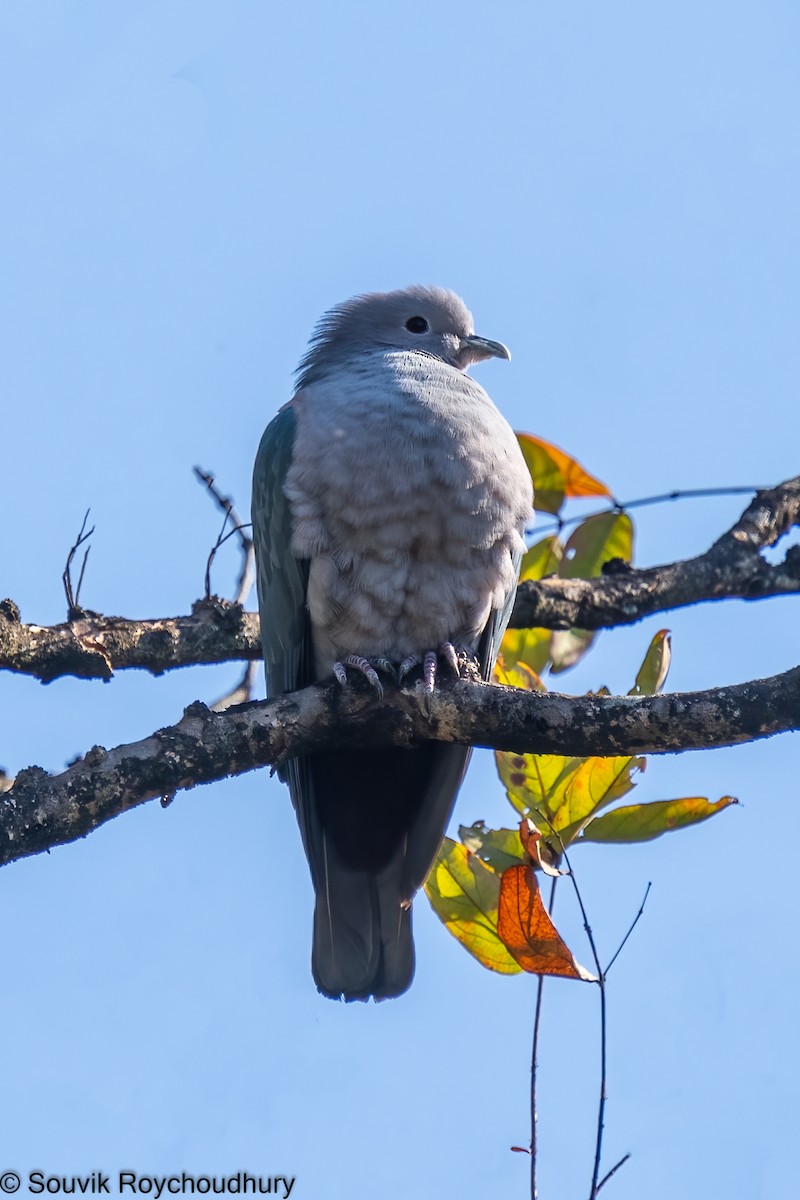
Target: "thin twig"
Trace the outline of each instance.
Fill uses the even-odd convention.
[[[607,1055],[607,1025],[605,980],[593,934],[579,888],[568,856],[561,837],[549,820],[545,817],[560,843],[561,851],[578,904],[597,973],[597,980],[600,996],[600,1091],[598,1107],[597,1130],[593,1171],[589,1200],[595,1200],[598,1190],[598,1181],[601,1161],[606,1099]]]
[[[640,907],[629,928],[611,959],[603,972],[604,976],[607,976],[610,969],[621,952],[636,926],[642,916],[652,885],[651,880],[647,885]]]
[[[222,526],[216,540],[209,553],[206,564],[204,580],[204,595],[206,600],[210,599],[211,595],[211,570],[217,551],[224,543],[228,538],[225,532],[229,518],[227,512],[223,519]]]
[[[195,466],[193,470],[197,479],[205,486],[218,506],[226,516],[221,531],[207,561],[205,580],[206,598],[211,596],[210,572],[212,564],[217,551],[228,538],[238,533],[242,555],[242,561],[233,602],[243,605],[252,587],[254,576],[254,552],[252,538],[243,531],[251,528],[250,523],[243,522],[237,513],[231,498],[223,495],[217,487],[214,475]],[[232,522],[233,528],[225,533],[228,521]]]
[[[538,1048],[544,981],[544,975],[538,975],[537,988],[532,1044],[531,1067],[531,1140],[530,1144],[531,1164],[531,1200],[536,1200],[538,1194],[536,1177],[537,1163],[537,1082]],[[551,883],[548,910],[552,918],[558,876],[552,876]]]
[[[79,597],[89,551],[89,547],[85,552],[79,576],[77,590],[73,592],[71,573],[72,564],[77,550],[91,537],[95,530],[94,526],[86,532],[86,526],[91,509],[87,509],[78,535],[69,552],[62,577],[68,608],[68,620],[75,620],[83,614],[79,606]]]
[[[76,590],[75,595],[75,606],[79,607],[80,594],[84,577],[85,570],[91,545],[87,545],[83,557]]]
[[[209,706],[212,712],[222,712],[233,705],[246,703],[253,699],[258,667],[256,660],[247,663],[245,670],[238,683],[227,693]]]
[[[684,489],[638,499],[628,502],[620,502],[613,498],[609,507],[584,515],[577,515],[567,518],[558,518],[551,524],[536,528],[536,534],[559,533],[565,528],[599,516],[603,516],[610,512],[625,512],[632,509],[678,500],[754,494],[763,489],[758,487],[736,486],[731,487]]]
[[[582,916],[585,930],[597,971],[600,997],[600,1090],[598,1106],[596,1144],[591,1187],[588,1200],[595,1200],[602,1186],[631,1155],[627,1155],[598,1183],[601,1161],[605,1111],[607,1096],[607,1029],[606,976],[601,967],[598,953],[582,897],[565,849],[563,855]],[[641,915],[650,886],[649,883],[640,910],[611,962],[613,962],[626,942]]]
[[[211,599],[211,569],[218,550],[232,537],[244,529],[251,528],[251,524],[237,525],[225,532],[228,519],[226,515],[216,542],[210,551],[207,561],[205,575],[205,599]],[[254,555],[252,543],[248,537],[250,544],[237,586],[237,591],[233,600],[234,604],[243,604],[252,585],[252,568],[254,564]]]
[[[599,1183],[596,1189],[595,1195],[598,1194],[603,1187],[619,1169],[625,1163],[632,1157],[629,1151],[619,1160],[611,1170],[607,1172],[607,1173]]]

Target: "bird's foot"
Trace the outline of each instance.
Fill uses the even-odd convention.
[[[410,656],[403,660],[398,670],[398,682],[402,683],[404,679],[415,667],[422,665],[423,671],[423,687],[425,692],[430,694],[434,691],[439,669],[439,659],[443,660],[457,679],[461,676],[461,671],[458,652],[451,642],[442,642],[436,651],[427,651],[421,659],[417,656]]]
[[[379,669],[397,681],[397,671],[393,665],[388,659],[381,657],[369,659],[363,656],[352,654],[347,656],[343,660],[335,662],[333,669],[334,675],[339,684],[343,687],[347,685],[347,668],[349,667],[358,672],[365,678],[378,693],[379,698],[383,699],[383,688],[378,675]]]

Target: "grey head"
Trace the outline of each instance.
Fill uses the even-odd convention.
[[[472,316],[462,300],[453,292],[436,287],[414,286],[390,292],[359,295],[337,306],[323,316],[316,328],[307,353],[298,367],[298,386],[303,387],[321,378],[333,368],[371,352],[399,350],[415,351],[437,358],[463,371],[472,364],[491,357],[510,359],[510,353],[504,344],[475,335]]]

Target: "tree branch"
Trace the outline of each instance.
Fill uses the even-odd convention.
[[[639,570],[614,562],[601,578],[592,580],[551,578],[520,585],[511,623],[513,627],[558,629],[575,628],[591,630],[631,624],[657,612],[671,610],[704,601],[737,598],[752,600],[800,592],[800,547],[790,547],[782,563],[773,566],[759,552],[772,545],[793,526],[800,524],[800,475],[772,489],[758,492],[737,523],[703,555],[670,564]]]
[[[633,754],[719,747],[743,743],[800,727],[800,671],[799,667],[771,678],[703,692],[640,697],[570,697],[460,680],[443,685],[430,699],[430,717],[418,691],[387,686],[385,702],[379,704],[368,684],[355,683],[343,690],[334,684],[314,686],[269,702],[251,703],[218,715],[199,702],[188,707],[179,722],[143,740],[108,751],[97,746],[58,776],[34,766],[20,773],[9,790],[0,794],[0,865],[84,836],[111,818],[151,799],[267,765],[281,765],[288,757],[335,747],[412,746],[428,740],[474,744],[519,752],[600,755]]]
[[[245,612],[238,603],[212,597],[195,602],[190,616],[144,620],[87,614],[79,619],[48,627],[22,624],[17,607],[11,599],[0,602],[0,667],[33,676],[46,683],[63,676],[109,680],[117,669],[138,668],[159,675],[174,668],[239,660],[256,660],[262,657],[258,614]]]
[[[511,627],[576,628],[591,630],[633,623],[651,614],[705,601],[729,598],[758,599],[800,592],[800,547],[790,547],[783,561],[775,566],[765,561],[759,552],[800,522],[800,480],[799,476],[775,488],[758,493],[737,523],[704,554],[695,558],[641,570],[610,564],[604,577],[589,580],[552,578],[520,585],[511,622]],[[244,612],[238,603],[211,597],[194,604],[191,615],[151,620],[135,620],[84,613],[79,619],[50,627],[22,624],[17,606],[10,600],[0,601],[0,668],[28,674],[47,682],[64,675],[109,680],[115,670],[137,668],[157,675],[173,668],[238,660],[258,660],[261,656],[258,614]]]

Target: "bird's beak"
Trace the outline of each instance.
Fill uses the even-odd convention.
[[[495,357],[510,360],[512,355],[506,346],[500,342],[487,339],[473,334],[462,338],[460,359],[465,366],[488,358]]]

